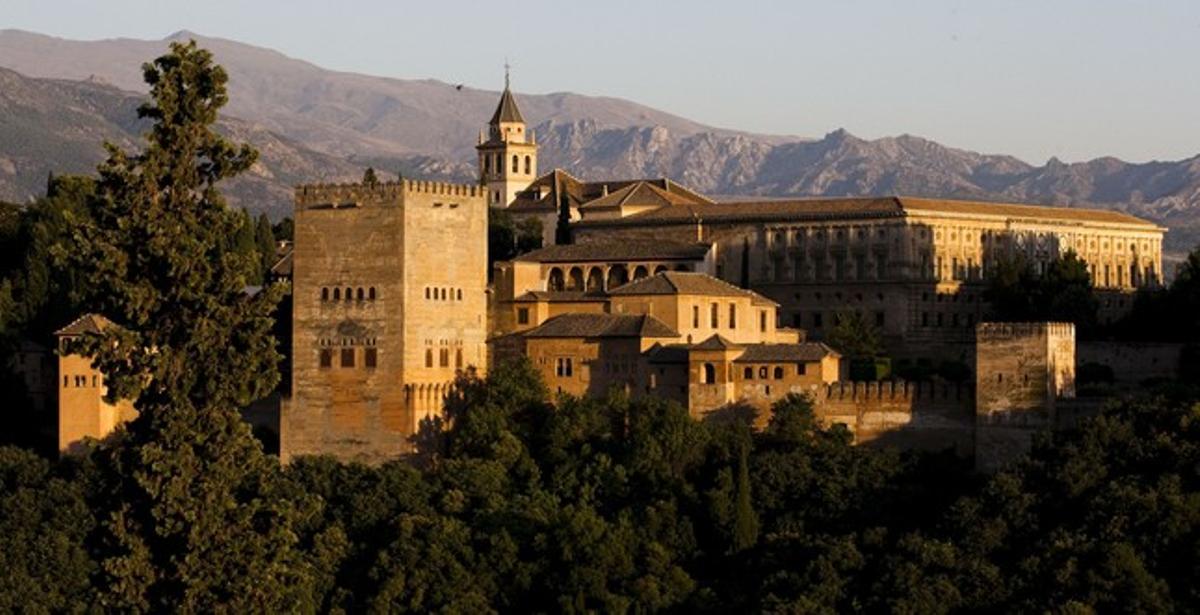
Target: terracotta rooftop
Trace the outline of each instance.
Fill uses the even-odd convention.
[[[514,261],[548,263],[563,262],[657,260],[702,260],[711,249],[711,244],[703,243],[684,243],[648,240],[630,240],[610,243],[559,244],[544,247],[516,257]]]
[[[660,207],[677,205],[694,204],[700,202],[693,198],[679,193],[673,193],[658,187],[651,183],[644,180],[640,180],[616,191],[584,203],[580,208],[586,210],[616,209],[625,206]]]
[[[670,338],[678,337],[680,334],[655,317],[647,315],[627,315],[570,313],[559,315],[549,319],[539,326],[525,333],[526,337],[539,338],[610,337],[647,337]]]
[[[817,342],[803,342],[794,344],[753,344],[745,345],[743,354],[736,358],[734,362],[743,363],[800,362],[808,362],[819,361],[828,356],[840,356],[837,352],[825,344]]]
[[[532,181],[526,189],[518,193],[514,201],[507,209],[519,212],[553,212],[557,210],[561,194],[566,196],[571,207],[577,208],[587,203],[613,194],[635,184],[644,183],[670,195],[676,204],[689,203],[714,203],[711,199],[667,178],[594,181],[587,182],[573,176],[565,170],[556,168]]]
[[[609,294],[615,296],[664,295],[738,296],[751,298],[754,302],[760,304],[777,305],[775,302],[755,292],[734,285],[715,277],[703,273],[668,271],[634,281],[610,290]]]
[[[907,197],[855,197],[851,198],[811,198],[783,200],[738,201],[665,207],[615,220],[582,221],[581,225],[609,225],[670,224],[697,220],[716,221],[813,220],[896,217],[919,213],[952,214],[1014,218],[1039,218],[1058,221],[1142,226],[1151,229],[1159,227],[1150,222],[1118,211],[943,199]]]
[[[690,350],[724,350],[741,348],[742,346],[731,341],[719,334],[715,334],[701,342],[690,346]]]
[[[55,332],[55,335],[62,336],[77,336],[87,334],[92,334],[101,333],[106,329],[114,324],[113,322],[101,315],[92,313],[88,313],[79,317],[69,324]]]

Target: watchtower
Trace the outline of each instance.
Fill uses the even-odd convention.
[[[1075,329],[1072,323],[1045,322],[1029,323],[1001,323],[987,322],[976,326],[976,467],[983,470],[993,470],[1029,451],[1035,431],[1054,427],[1057,421],[1056,401],[1075,397]]]
[[[504,208],[510,205],[518,193],[528,187],[537,175],[537,144],[533,132],[528,130],[509,86],[508,68],[506,64],[505,87],[498,105],[485,133],[481,131],[477,145],[480,182],[487,190],[487,201],[490,206]]]

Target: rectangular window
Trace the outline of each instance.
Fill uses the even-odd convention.
[[[556,359],[556,376],[561,377],[568,377],[572,376],[572,359],[568,357],[561,357]]]
[[[324,348],[319,351],[319,366],[322,368],[328,368],[332,366],[332,350]]]
[[[806,363],[798,363],[796,366],[796,372],[797,376],[802,376],[806,374]]]
[[[365,348],[364,365],[367,368],[375,368],[377,365],[377,348]]]
[[[693,322],[692,324],[693,328],[699,328],[700,314],[700,310],[699,306],[693,306]]]
[[[710,326],[715,329],[719,327],[719,306],[716,302],[711,304]]]
[[[449,367],[449,349],[445,348],[439,349],[439,367]]]
[[[517,318],[518,324],[525,325],[529,323],[529,309],[524,307],[518,309]]]
[[[737,329],[736,316],[736,304],[730,302],[729,307],[729,329]]]
[[[355,350],[352,348],[345,348],[341,350],[341,367],[354,367],[355,363]]]
[[[760,332],[767,332],[767,312],[764,310],[760,312]]]

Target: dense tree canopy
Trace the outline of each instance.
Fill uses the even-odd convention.
[[[988,317],[1002,321],[1058,321],[1073,322],[1084,333],[1091,333],[1096,327],[1099,303],[1093,292],[1093,287],[1086,263],[1069,249],[1063,256],[1050,261],[1040,273],[1031,261],[1019,255],[1012,259],[999,261],[989,269],[985,297],[991,304],[992,312]]]

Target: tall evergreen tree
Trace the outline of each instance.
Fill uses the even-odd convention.
[[[109,158],[100,166],[91,219],[83,221],[76,232],[77,248],[57,251],[62,261],[87,265],[93,274],[86,298],[88,307],[109,317],[118,325],[79,341],[78,350],[94,357],[96,366],[106,374],[110,397],[134,398],[139,417],[97,456],[105,486],[98,540],[104,605],[121,610],[264,611],[296,608],[307,577],[297,557],[291,500],[270,496],[279,472],[277,462],[265,457],[236,409],[270,392],[279,379],[271,316],[283,289],[272,287],[250,297],[242,291],[248,277],[258,265],[256,251],[246,254],[228,249],[228,239],[238,231],[240,214],[227,210],[216,183],[246,170],[257,156],[249,146],[231,144],[212,130],[219,110],[226,102],[226,74],[196,43],[172,43],[171,52],[142,67],[152,98],[138,113],[154,122],[144,151],[133,155],[108,144]]]
[[[255,240],[261,260],[261,265],[260,270],[262,279],[265,279],[269,275],[271,267],[275,264],[275,256],[276,254],[274,233],[269,219],[264,212],[257,219],[257,224],[255,232]]]

